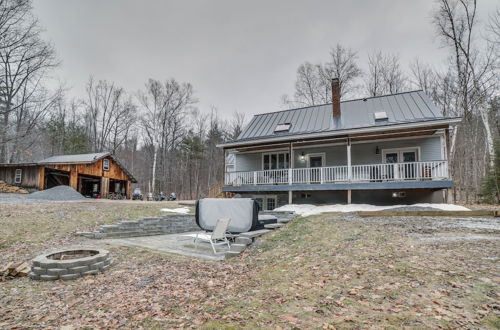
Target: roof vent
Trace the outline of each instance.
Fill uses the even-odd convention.
[[[387,113],[384,111],[380,112],[375,112],[374,115],[375,121],[380,121],[389,119],[388,118]]]
[[[278,132],[285,132],[290,130],[291,124],[292,123],[282,123],[277,125],[274,131],[275,133]]]

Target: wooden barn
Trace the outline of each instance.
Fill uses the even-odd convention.
[[[131,184],[137,182],[131,173],[109,152],[98,153],[71,155],[54,156],[35,163],[26,163],[0,164],[0,179],[12,185],[19,186],[31,190],[42,190],[51,188],[60,185],[66,185],[70,186],[85,196],[97,198],[106,198],[111,194],[118,194],[131,198]]]

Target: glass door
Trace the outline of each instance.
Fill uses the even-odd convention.
[[[416,167],[414,163],[415,163],[417,158],[417,154],[416,151],[403,151],[401,157],[404,164],[403,165],[402,174],[404,174],[404,179],[415,179],[416,177],[415,173],[416,171]]]
[[[403,149],[383,150],[383,162],[387,164],[398,164],[396,165],[385,165],[385,179],[413,179],[417,178],[416,173],[417,168],[415,162],[419,161],[418,160],[418,148],[407,148]]]
[[[308,164],[310,176],[310,183],[318,183],[322,182],[322,177],[321,168],[324,166],[325,156],[324,154],[312,154],[308,155]]]
[[[390,164],[398,163],[398,161],[399,157],[398,152],[391,152],[385,154],[385,163]],[[385,174],[387,179],[394,179],[395,175],[395,166],[390,165],[386,167],[386,172]]]

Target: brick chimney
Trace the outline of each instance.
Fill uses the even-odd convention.
[[[333,78],[331,82],[332,92],[332,104],[333,116],[335,117],[339,117],[341,116],[340,103],[340,83],[338,78]]]

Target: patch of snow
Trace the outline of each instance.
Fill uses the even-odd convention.
[[[391,209],[395,208],[412,207],[432,208],[434,209],[450,211],[470,211],[469,209],[462,206],[451,204],[441,204],[419,203],[420,204],[404,205],[378,206],[367,204],[344,204],[322,205],[298,204],[289,204],[275,209],[274,211],[292,211],[302,216],[306,216],[329,212],[341,212],[346,213],[346,212],[369,211],[378,211]]]
[[[179,208],[175,208],[175,209],[164,208],[159,211],[166,212],[176,213],[183,214],[188,214],[189,212],[189,208],[187,207],[183,207]]]

